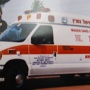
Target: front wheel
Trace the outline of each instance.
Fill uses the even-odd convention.
[[[21,69],[23,68],[18,68],[14,67],[10,69],[6,72],[5,79],[5,84],[6,88],[13,88],[18,89],[23,88],[26,80],[26,75],[25,70]]]

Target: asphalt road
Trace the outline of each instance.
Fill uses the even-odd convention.
[[[90,90],[90,77],[77,77],[70,79],[63,79],[59,77],[51,77],[47,78],[46,77],[42,78],[34,78],[33,80],[33,78],[29,80],[27,80],[26,86],[24,90]],[[3,90],[4,85],[3,82],[4,81],[0,82],[0,90]]]

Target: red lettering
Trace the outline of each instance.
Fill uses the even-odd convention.
[[[77,19],[72,19],[73,23],[76,23],[81,24],[81,20]]]
[[[72,32],[77,32],[86,33],[90,33],[90,30],[86,30],[80,29],[71,29]]]
[[[90,58],[90,55],[86,55],[85,58]]]
[[[72,19],[73,23],[75,22],[75,19]]]
[[[76,41],[78,42],[82,42],[84,40],[81,39],[81,35],[75,35]]]
[[[90,26],[90,21],[82,20],[83,22],[83,24],[89,24]]]
[[[90,36],[88,36],[89,38],[89,43],[90,41]]]

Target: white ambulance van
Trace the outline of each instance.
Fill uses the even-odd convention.
[[[72,75],[79,74],[83,74],[90,73],[90,17],[81,16],[79,15],[62,13],[52,12],[34,12],[36,13],[31,13],[24,15],[20,15],[15,23],[12,23],[0,36],[0,68],[1,74],[0,72],[1,77],[4,77],[5,79],[6,84],[10,87],[12,86],[17,88],[21,88],[25,82],[27,75],[28,77],[33,76],[53,75],[71,74]]]

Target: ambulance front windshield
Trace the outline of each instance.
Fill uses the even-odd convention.
[[[5,32],[3,32],[0,36],[0,41],[4,41],[13,42],[21,42],[25,40],[34,28],[35,28],[36,24],[32,24],[26,23],[24,24],[15,24],[11,25],[8,29],[7,27],[7,31],[6,29]]]

